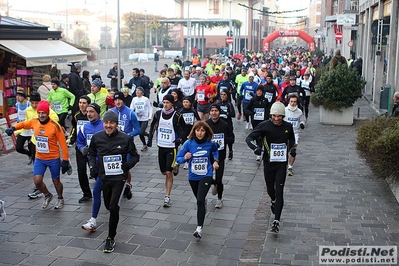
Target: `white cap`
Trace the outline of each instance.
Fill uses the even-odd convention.
[[[262,68],[266,68],[266,64],[262,64],[261,67]]]
[[[251,72],[247,75],[250,77],[254,77],[254,73],[252,72]]]
[[[198,71],[202,71],[202,68],[200,67],[196,67],[197,72]]]

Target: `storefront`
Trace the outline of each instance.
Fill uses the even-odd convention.
[[[16,92],[19,87],[24,88],[29,96],[31,90],[37,89],[42,83],[42,77],[47,74],[53,77],[58,75],[57,69],[61,64],[64,69],[66,64],[72,62],[81,62],[87,60],[87,53],[61,41],[61,32],[48,31],[48,27],[7,17],[1,17],[0,22],[0,118],[9,113],[15,113]]]

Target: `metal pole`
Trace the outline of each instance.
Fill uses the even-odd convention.
[[[120,72],[121,67],[120,50],[120,0],[117,0],[117,61],[118,65],[117,74],[118,82],[117,80],[118,88],[116,89],[120,90],[122,85],[121,82],[120,76],[121,70]]]
[[[246,12],[245,15],[245,31],[244,36],[245,34],[244,50],[246,51],[247,47],[247,42],[248,36],[247,32],[248,22],[248,8],[246,8],[245,11]]]
[[[191,29],[190,12],[190,0],[188,0],[187,17],[187,55],[190,59],[191,57]]]
[[[146,55],[147,51],[147,12],[145,9],[145,52],[144,52]]]
[[[229,33],[232,33],[232,27],[231,12],[232,14],[231,10],[231,6],[232,0],[227,0],[229,3],[230,10],[229,15]],[[230,55],[230,51],[232,50],[232,44],[229,44],[228,49],[228,53],[226,54]],[[231,37],[233,36],[228,36]]]
[[[105,34],[106,32],[105,37],[106,53],[105,65],[108,65],[108,33],[107,16],[107,1],[105,1]]]
[[[67,5],[68,0],[66,0],[66,23],[65,27],[66,31],[66,40],[68,43],[68,3]]]

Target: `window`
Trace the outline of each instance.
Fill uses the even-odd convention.
[[[351,0],[351,6],[350,10],[358,11],[359,9],[359,1],[357,0]]]
[[[214,0],[213,5],[213,14],[219,14],[219,2],[220,4],[219,0]]]

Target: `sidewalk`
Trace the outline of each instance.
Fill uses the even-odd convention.
[[[82,196],[77,179],[74,149],[69,149],[74,172],[71,176],[63,175],[65,206],[62,210],[41,210],[42,199],[29,200],[27,196],[32,187],[31,166],[26,165],[27,157],[14,152],[0,157],[0,198],[6,201],[7,220],[0,223],[0,265],[165,265],[318,265],[318,245],[396,245],[399,240],[399,206],[384,181],[376,180],[355,149],[356,129],[361,122],[356,119],[355,126],[328,126],[319,124],[318,108],[311,107],[308,125],[300,136],[300,144],[294,168],[294,176],[288,177],[285,186],[285,201],[279,234],[271,234],[268,230],[274,217],[270,217],[270,200],[266,193],[262,167],[255,160],[255,155],[246,147],[244,121],[235,121],[236,143],[234,147],[234,160],[226,161],[224,203],[224,209],[215,209],[216,197],[208,193],[208,211],[205,221],[203,237],[199,242],[191,235],[196,226],[196,204],[187,180],[186,171],[182,169],[175,179],[171,196],[172,207],[163,209],[164,178],[158,170],[157,151],[154,147],[141,154],[141,161],[132,169],[133,181],[133,199],[122,201],[115,251],[111,254],[103,254],[102,249],[108,226],[108,213],[102,205],[98,219],[99,227],[96,233],[89,233],[79,228],[91,215],[91,203],[79,204],[78,199]],[[355,104],[360,107],[360,117],[370,117],[375,114],[366,101],[362,99]],[[45,179],[50,191],[55,192],[47,173]]]

